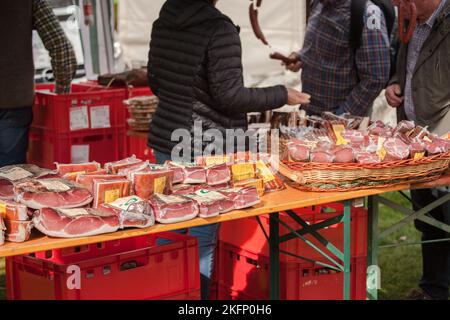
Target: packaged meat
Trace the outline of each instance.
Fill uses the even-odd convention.
[[[424,157],[426,153],[426,148],[425,143],[419,141],[415,141],[410,143],[410,158],[413,159],[420,159]]]
[[[157,221],[164,224],[175,223],[190,220],[195,218],[199,213],[199,209],[197,203],[191,199],[183,196],[173,195],[168,196],[166,195],[156,194],[151,197],[149,201],[154,211],[156,220]]]
[[[33,226],[33,223],[30,221],[18,221],[6,219],[4,220],[6,228],[5,237],[6,241],[18,243],[24,242],[29,240]]]
[[[174,184],[183,183],[184,179],[185,181],[184,171],[182,167],[178,165],[171,161],[167,161],[165,165],[169,168],[174,172],[173,179],[172,183]]]
[[[336,146],[332,151],[334,158],[334,162],[339,163],[352,163],[356,160],[355,159],[352,147],[342,146]]]
[[[231,187],[231,184],[229,183],[223,183],[225,184],[215,185],[205,185],[207,184],[199,185],[194,185],[194,192],[202,189],[205,190],[215,191],[223,189],[227,189]]]
[[[93,199],[92,194],[85,188],[75,183],[66,180],[58,179],[31,179],[16,184],[14,188],[16,202],[21,203],[32,209],[39,209],[47,207],[54,208],[74,208],[84,206],[91,203]]]
[[[226,213],[231,211],[234,210],[234,201],[221,193],[214,190],[200,189],[198,190],[194,193],[205,198],[207,198],[213,201],[218,201],[220,204],[220,213]]]
[[[24,205],[13,201],[7,200],[0,200],[0,217],[4,218],[4,219],[20,221],[29,221],[28,208]]]
[[[99,205],[105,203],[110,203],[120,198],[127,197],[131,195],[131,182],[127,180],[123,179],[124,180],[94,180],[93,189],[94,187],[93,196],[94,200],[93,203],[93,208],[98,208]]]
[[[196,186],[194,185],[182,184],[178,184],[173,186],[172,187],[172,194],[177,195],[182,195],[191,194],[195,192],[196,188]],[[202,187],[204,186],[199,186]]]
[[[6,226],[5,226],[3,218],[0,215],[0,246],[2,246],[4,244],[5,240],[5,234]]]
[[[362,152],[356,152],[355,155],[356,160],[358,163],[365,164],[371,164],[378,163],[380,162],[380,158],[376,153]]]
[[[450,140],[445,139],[436,137],[434,138],[433,138],[431,142],[425,140],[427,154],[430,155],[434,155],[442,153],[445,153],[450,151]]]
[[[347,129],[342,132],[342,137],[347,141],[350,146],[355,147],[360,147],[368,144],[369,135],[361,131]]]
[[[120,198],[113,202],[106,204],[101,204],[98,209],[103,212],[108,212],[116,215],[119,217],[120,227],[121,229],[126,228],[146,228],[151,226],[155,224],[155,217],[152,209],[148,201],[142,199],[136,196],[129,196],[131,197]]]
[[[198,216],[202,218],[209,218],[220,215],[221,209],[221,205],[220,201],[216,201],[206,197],[196,194],[189,194],[185,196],[190,199],[191,199],[197,203],[199,209],[199,213]]]
[[[202,184],[207,182],[206,169],[202,167],[192,164],[186,164],[188,165],[183,165],[183,170],[184,178],[183,183],[188,184]]]
[[[231,173],[229,168],[227,164],[220,164],[216,165],[206,166],[206,176],[207,184],[210,185],[218,185],[222,184],[227,183],[231,180]]]
[[[119,218],[117,215],[89,208],[65,209],[42,208],[34,213],[32,221],[36,229],[48,236],[62,238],[71,238],[92,236],[101,234],[114,232],[118,230],[120,226]]]
[[[121,170],[140,163],[142,163],[145,161],[135,158],[137,157],[133,155],[132,157],[127,158],[114,162],[107,163],[105,164],[105,168],[109,173],[116,174]]]
[[[256,167],[255,163],[248,162],[246,163],[240,163],[234,164],[231,166],[231,170],[233,182],[241,181],[245,180],[254,179],[256,176]]]
[[[302,162],[309,162],[310,158],[310,147],[304,144],[294,143],[288,143],[289,160],[291,161]]]
[[[148,161],[146,161],[127,167],[128,168],[123,168],[118,170],[118,174],[121,175],[126,176],[130,181],[131,179],[131,174],[137,172],[149,172],[151,169],[150,165]]]
[[[398,133],[403,134],[410,132],[415,129],[416,125],[415,125],[414,121],[413,121],[404,120],[399,122],[393,132],[394,135]]]
[[[56,172],[45,169],[42,169],[34,165],[22,164],[16,165],[7,166],[0,168],[0,198],[10,200],[14,199],[14,184],[26,179],[35,178],[45,178],[55,176]]]
[[[89,162],[91,163],[73,164],[64,164],[54,163],[56,164],[57,172],[61,178],[68,179],[68,180],[75,181],[78,174],[82,174],[99,171],[101,168],[100,164],[96,162]]]
[[[263,180],[264,188],[264,193],[271,192],[279,191],[284,189],[285,187],[284,183],[274,171],[272,171],[270,164],[266,164],[264,161],[260,160],[259,159],[256,163],[257,173],[257,178],[261,179]]]
[[[330,163],[334,162],[334,155],[331,153],[327,151],[321,151],[323,150],[316,151],[318,150],[313,150],[311,153],[311,162],[326,163]]]
[[[263,179],[258,179],[254,178],[256,179],[250,179],[241,181],[237,181],[233,183],[233,187],[238,188],[252,187],[256,188],[257,191],[259,196],[262,197],[264,194],[264,190],[265,190],[264,186],[264,182]]]
[[[170,194],[171,190],[173,175],[173,171],[169,169],[162,170],[152,170],[148,172],[131,172],[131,178],[134,194],[143,199],[148,200],[152,194],[158,193],[165,194]]]
[[[233,156],[231,155],[217,155],[213,156],[199,157],[196,159],[196,163],[200,166],[206,167],[209,166],[225,164],[231,165],[233,162]]]
[[[77,183],[87,189],[92,193],[93,193],[94,189],[94,180],[108,180],[112,181],[123,180],[125,179],[125,176],[120,175],[106,174],[81,174],[77,176],[76,181]]]
[[[261,202],[258,192],[256,188],[252,186],[250,187],[238,188],[234,188],[223,190],[217,191],[222,194],[228,198],[233,201],[235,210],[248,208],[258,204]]]
[[[383,149],[381,155],[381,160],[384,161],[392,161],[403,160],[408,158],[410,154],[410,150],[409,146],[404,143],[401,139],[397,138],[387,138],[383,144]]]

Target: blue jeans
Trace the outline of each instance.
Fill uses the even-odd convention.
[[[28,147],[28,140],[29,129],[32,119],[32,107],[25,107],[27,108],[11,109],[0,109],[0,167],[8,165],[19,164],[26,163],[26,155]]]
[[[215,253],[217,242],[217,237],[220,224],[212,224],[210,225],[189,228],[189,230],[185,229],[174,231],[176,232],[185,234],[189,231],[189,235],[197,238],[199,248],[200,266],[201,300],[208,300],[209,296],[211,279],[214,265]],[[154,151],[157,164],[162,164],[167,160],[171,159],[170,155]],[[158,240],[158,246],[168,242],[164,240]]]

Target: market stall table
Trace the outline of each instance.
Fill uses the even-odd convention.
[[[22,243],[7,243],[0,248],[0,258],[33,253],[43,251],[84,245],[170,231],[186,228],[247,218],[270,214],[270,234],[269,238],[270,256],[270,279],[271,299],[278,299],[280,295],[279,288],[279,247],[280,241],[287,241],[298,236],[303,239],[306,234],[310,234],[326,245],[343,263],[341,264],[323,252],[312,244],[311,246],[326,257],[337,266],[320,263],[343,272],[344,278],[344,299],[350,299],[350,212],[351,200],[372,196],[394,191],[409,189],[409,185],[401,185],[395,187],[379,189],[371,189],[347,192],[325,192],[317,193],[300,191],[287,186],[286,190],[265,195],[260,205],[247,210],[235,211],[208,219],[198,218],[185,222],[165,225],[159,224],[146,229],[133,229],[91,237],[67,239],[51,238],[35,232],[29,241]],[[305,226],[300,230],[294,230],[289,227],[291,234],[279,237],[279,225],[284,223],[278,219],[279,212],[286,212],[291,215],[290,210],[311,206],[327,204],[335,202],[344,202],[344,214],[340,217],[324,221],[317,225],[309,227]],[[319,236],[316,231],[342,221],[344,225],[344,251],[340,251],[325,239]],[[292,218],[302,224],[301,216],[296,216]]]

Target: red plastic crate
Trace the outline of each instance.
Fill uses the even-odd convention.
[[[269,255],[269,245],[255,217],[227,222],[221,224],[219,240],[255,254]],[[351,256],[367,256],[367,210],[363,208],[359,208],[351,207]],[[328,204],[330,205],[312,207],[295,210],[298,215],[310,225],[341,215],[343,211],[343,206],[339,204]],[[280,249],[288,252],[314,260],[325,262],[328,260],[303,241],[303,240],[296,238],[280,244]],[[339,223],[317,232],[324,237],[339,249],[343,251],[343,223]],[[280,213],[280,220],[286,223],[293,229],[300,229],[301,227],[285,213]],[[326,247],[310,235],[303,236],[310,241],[324,252],[337,259]],[[261,222],[268,235],[269,233],[269,215],[260,216]],[[295,262],[300,259],[281,253],[280,254],[280,260],[287,262]],[[280,224],[280,235],[288,233],[289,229]],[[335,212],[325,213],[320,211],[326,207],[331,208]]]
[[[132,135],[134,136],[129,136],[127,137],[128,141],[127,146],[128,144],[128,149],[127,156],[137,155],[136,156],[136,157],[143,160],[147,160],[151,163],[155,163],[155,158],[153,153],[153,149],[147,146],[147,137],[145,136],[136,136]]]
[[[33,121],[31,127],[52,131],[54,134],[83,133],[95,133],[105,128],[120,128],[124,129],[126,126],[126,114],[123,102],[127,97],[125,90],[121,89],[104,90],[96,91],[88,91],[88,87],[84,87],[85,91],[82,91],[82,87],[73,86],[73,92],[69,94],[59,95],[47,91],[54,88],[48,86],[42,87],[45,91],[36,91],[35,103],[33,107]],[[109,121],[106,120],[109,112]]]
[[[220,243],[220,261],[218,279],[218,300],[269,300],[269,259],[262,255],[257,255],[224,243]],[[280,262],[280,299],[285,300],[343,300],[343,273],[309,262],[295,263]],[[366,257],[352,257],[351,266],[351,300],[366,300]]]
[[[122,240],[114,246],[107,243],[102,245],[90,245],[78,253],[76,248],[65,252],[54,250],[55,255],[50,254],[46,259],[41,253],[37,258],[30,255],[6,258],[6,267],[7,298],[11,300],[96,300],[103,299],[107,300],[130,299],[142,300],[153,299],[173,299],[196,300],[200,299],[199,262],[197,240],[190,236],[174,233],[160,233],[162,234],[139,237],[132,240]],[[66,272],[71,265],[79,266],[81,273],[81,289],[68,289],[67,283],[71,275]],[[171,240],[171,243],[160,246],[155,245],[157,237]]]
[[[54,162],[65,163],[82,162],[86,160],[85,153],[88,149],[88,161],[96,161],[102,164],[111,161],[115,161],[124,158],[126,154],[126,135],[124,129],[104,129],[91,134],[81,133],[55,134],[54,132],[35,128],[31,128],[30,135],[28,153],[28,162],[43,167],[51,169],[55,168]],[[78,155],[72,153],[76,146],[82,146]],[[77,161],[81,154],[82,159]]]

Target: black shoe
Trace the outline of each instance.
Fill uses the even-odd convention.
[[[433,298],[420,288],[416,288],[416,289],[411,290],[409,294],[405,297],[405,300],[434,300]]]

